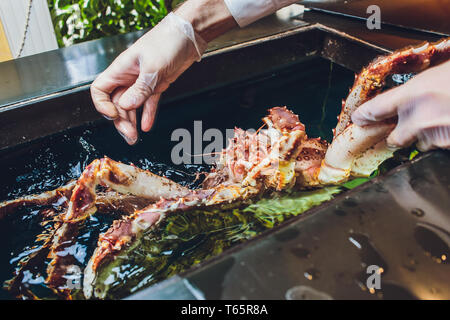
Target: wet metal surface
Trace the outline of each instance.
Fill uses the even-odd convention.
[[[435,32],[443,34],[450,34],[450,0],[356,0],[335,0],[331,1],[315,0],[301,1],[301,3],[308,6],[334,12],[338,12],[343,14],[367,19],[368,15],[367,8],[372,5],[376,5],[380,7],[381,11],[381,22],[404,27]]]
[[[450,152],[436,151],[422,156],[411,163],[395,169],[386,175],[375,179],[321,206],[306,216],[296,218],[290,224],[272,230],[191,272],[149,288],[130,298],[143,299],[197,299],[201,297],[210,299],[450,299],[450,267],[448,263],[450,239],[450,200],[449,196],[450,184]],[[369,275],[366,271],[369,265],[376,265],[382,268],[380,289],[369,290],[365,284]],[[183,290],[172,290],[181,286]]]
[[[317,25],[318,28],[325,28],[329,30],[334,30],[342,36],[353,38],[357,41],[362,41],[386,49],[393,51],[412,45],[419,45],[426,41],[436,41],[442,38],[442,35],[424,32],[418,32],[402,28],[389,25],[382,25],[381,29],[368,30],[364,20],[351,18],[329,13],[321,12],[314,10],[307,10],[303,13],[295,18],[307,23]]]

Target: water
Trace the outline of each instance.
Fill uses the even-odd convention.
[[[177,128],[185,128],[193,133],[193,121],[201,119],[204,131],[211,127],[223,130],[237,126],[245,128],[258,128],[268,108],[285,104],[299,115],[310,137],[320,136],[330,140],[341,105],[341,99],[346,96],[354,78],[353,73],[328,61],[316,58],[304,64],[300,64],[241,83],[231,84],[225,87],[161,106],[155,126],[149,134],[141,134],[138,145],[132,147],[127,145],[109,122],[102,121],[63,132],[32,143],[0,152],[0,162],[4,170],[0,187],[0,200],[11,199],[28,194],[38,193],[56,188],[79,176],[85,166],[95,159],[106,155],[115,160],[134,164],[139,167],[167,177],[191,188],[198,186],[197,174],[208,170],[209,166],[202,164],[173,165],[170,158],[170,151],[177,142],[171,140],[171,132]],[[111,272],[116,278],[106,281],[108,297],[123,297],[144,287],[183,271],[285,220],[290,215],[265,216],[259,220],[254,218],[254,214],[231,210],[219,212],[199,212],[195,215],[175,217],[160,228],[160,233],[148,235],[129,260],[117,266]],[[44,284],[45,272],[48,262],[44,249],[40,250],[55,224],[53,218],[44,214],[45,210],[57,210],[59,203],[55,207],[25,208],[0,222],[0,282],[12,278],[14,271],[20,269],[20,261],[30,260],[28,269],[23,270],[21,286],[27,288],[41,298],[57,298]],[[75,248],[77,263],[84,266],[94,250],[99,234],[107,229],[118,214],[97,214],[83,225]],[[11,298],[11,293],[0,290],[1,298]],[[78,293],[74,298],[83,298]]]

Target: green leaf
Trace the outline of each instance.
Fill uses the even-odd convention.
[[[270,228],[279,223],[292,216],[296,216],[326,201],[331,200],[334,196],[342,191],[342,188],[338,187],[326,187],[317,190],[296,192],[289,194],[284,194],[271,198],[264,198],[249,206],[241,211],[245,213],[253,213],[254,217],[260,221],[264,226]]]
[[[343,183],[342,186],[348,189],[352,189],[355,188],[360,185],[370,180],[370,178],[357,178],[350,181]]]
[[[411,160],[415,158],[419,153],[419,152],[418,150],[413,150],[410,154],[409,156],[409,160]]]
[[[60,47],[67,46],[72,44],[117,34],[130,32],[154,26],[168,14],[164,0],[56,0],[47,0],[51,15],[58,43]],[[70,35],[69,30],[74,30]],[[137,16],[131,13],[137,13]]]

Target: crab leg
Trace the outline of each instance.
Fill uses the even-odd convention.
[[[307,188],[319,186],[319,183],[317,179],[318,172],[325,156],[328,146],[327,142],[319,138],[312,138],[304,141],[299,147],[299,151],[298,155],[296,159],[295,171],[296,177],[296,188]]]
[[[367,177],[371,175],[380,165],[383,162],[387,159],[392,157],[396,149],[387,146],[386,139],[383,139],[367,150],[363,153],[354,161],[350,175],[352,177]]]
[[[87,166],[77,183],[70,200],[68,211],[63,220],[72,222],[84,219],[95,212],[97,209],[95,205],[96,193],[96,187],[99,185],[105,185],[120,193],[131,194],[136,196],[153,200],[157,200],[161,197],[166,198],[170,198],[178,196],[182,196],[189,193],[188,189],[166,178],[156,175],[151,172],[117,162],[105,157],[105,158],[94,160],[91,164]]]
[[[73,181],[72,182],[55,190],[38,195],[27,196],[19,199],[3,202],[0,206],[1,217],[11,214],[19,207],[23,206],[46,205],[51,205],[57,203],[66,208],[57,218],[55,210],[46,210],[42,211],[47,219],[56,219],[56,224],[49,235],[40,234],[36,241],[44,241],[40,249],[34,252],[25,260],[20,262],[20,268],[16,271],[15,275],[12,279],[5,282],[5,287],[16,296],[29,296],[35,299],[22,283],[24,272],[32,268],[49,254],[54,238],[57,233],[68,234],[68,226],[61,223],[61,217],[65,215],[67,211],[67,202],[77,182]],[[106,213],[120,213],[124,215],[128,215],[149,205],[152,200],[131,195],[125,195],[112,191],[102,192],[97,195],[95,203],[99,212]],[[52,288],[58,288],[57,293],[65,297],[70,293],[66,290],[61,290],[62,282],[57,283],[55,273],[62,274],[59,278],[63,281],[64,269],[58,271],[54,270],[50,270],[54,277],[49,278],[48,282]],[[64,245],[71,244],[71,241],[65,242],[60,239],[59,247],[52,249],[56,252],[64,251]],[[61,263],[64,268],[68,267]],[[62,225],[64,226],[60,231]],[[52,266],[51,268],[57,268]]]
[[[435,43],[426,43],[420,47],[403,49],[387,56],[379,58],[364,68],[360,74],[356,76],[355,82],[343,106],[341,113],[338,118],[338,123],[334,131],[334,138],[327,152],[318,174],[318,183],[322,185],[340,183],[346,180],[351,176],[368,176],[384,161],[392,156],[394,150],[387,148],[385,140],[396,124],[387,122],[363,127],[359,127],[351,123],[351,115],[358,107],[381,92],[385,84],[385,79],[391,74],[419,72],[431,66],[437,65],[450,59],[450,37]]]
[[[81,222],[77,221],[78,222],[64,222],[55,232],[48,255],[51,260],[47,268],[47,277],[46,282],[50,288],[57,290],[59,292],[63,292],[67,291],[67,281],[64,277],[71,267],[76,264],[76,260],[72,253],[75,243],[76,235],[78,235]]]
[[[385,140],[390,131],[394,128],[395,124],[390,123],[379,124],[361,127],[354,125],[348,127],[334,139],[327,151],[319,173],[318,178],[320,184],[338,184],[347,180],[354,168],[356,160],[362,157],[366,160],[361,162],[368,166],[371,162],[369,158],[363,156],[370,148]],[[377,165],[371,169],[364,169],[370,173],[378,167],[379,163],[375,161],[372,165]],[[373,153],[368,153],[369,157]],[[391,157],[392,151],[389,155]]]
[[[67,205],[72,193],[72,191],[76,185],[76,181],[73,181],[62,187],[36,195],[31,195],[12,200],[5,201],[0,204],[0,220],[14,213],[17,209],[22,207],[59,205],[63,206]],[[153,200],[129,194],[121,194],[111,191],[97,193],[95,203],[98,211],[102,213],[119,212],[122,214],[131,214],[137,210],[145,207],[155,201]]]
[[[64,222],[59,226],[55,230],[51,240],[51,244],[47,250],[48,256],[51,260],[48,266],[47,271],[48,276],[46,282],[50,287],[56,289],[57,292],[65,296],[68,294],[66,286],[67,279],[64,277],[70,267],[76,262],[72,255],[68,254],[74,244],[74,240],[78,234],[80,225],[84,221],[77,221],[73,222]],[[105,193],[98,193],[95,204],[100,212],[108,213],[112,212],[124,215],[132,215],[136,210],[141,209],[149,205],[152,201],[148,199],[135,196],[118,194],[115,192],[109,192]]]
[[[343,104],[342,111],[338,118],[338,122],[334,133],[335,137],[343,132],[347,126],[351,124],[351,114],[361,105],[379,93],[383,88],[385,84],[385,80],[389,75],[406,73],[419,72],[424,70],[429,67],[437,65],[450,59],[450,37],[435,43],[426,43],[418,47],[411,47],[377,59],[366,67],[357,75],[353,86],[346,100]]]
[[[102,193],[97,194],[95,204],[97,208],[98,212],[107,214],[112,212],[116,213],[120,213],[122,215],[129,215],[133,214],[137,210],[139,210],[155,202],[155,201],[150,199],[139,197],[134,195],[126,194],[120,194],[113,191]]]
[[[70,200],[67,213],[63,218],[64,222],[55,234],[49,256],[51,259],[47,269],[48,276],[47,281],[50,287],[64,290],[66,281],[64,277],[68,269],[73,265],[74,261],[73,257],[69,252],[79,231],[80,223],[98,210],[96,204],[97,198],[96,189],[98,185],[104,185],[118,192],[130,194],[137,197],[153,201],[162,198],[160,197],[169,198],[190,194],[190,190],[170,180],[156,175],[150,172],[128,165],[117,162],[105,157],[105,158],[94,160],[91,164],[87,166],[77,183]]]
[[[207,204],[214,196],[214,190],[202,191],[198,192],[194,191],[189,195],[171,200],[162,199],[158,202],[148,207],[136,212],[134,215],[125,217],[122,219],[114,221],[110,229],[99,237],[98,244],[84,271],[83,290],[86,298],[91,298],[94,293],[93,289],[99,267],[104,266],[114,261],[118,255],[131,246],[143,232],[157,226],[166,216],[179,210],[185,210]],[[232,192],[224,193],[230,197],[237,196]],[[235,190],[230,191],[238,191],[237,187]],[[98,298],[102,298],[96,294]]]
[[[49,205],[59,201],[57,200],[64,197],[69,199],[76,184],[75,180],[71,182],[63,186],[51,191],[48,191],[38,195],[32,195],[12,200],[7,201],[0,203],[0,220],[9,215],[13,213],[17,208],[25,206],[42,205]]]

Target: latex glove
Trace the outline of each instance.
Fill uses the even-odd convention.
[[[240,27],[244,27],[263,17],[275,12],[279,9],[299,1],[297,0],[224,0],[230,12]]]
[[[167,89],[195,60],[199,61],[208,44],[199,35],[195,33],[190,23],[173,13],[170,13],[156,26],[143,36],[129,48],[117,57],[111,65],[95,79],[91,86],[91,95],[96,109],[108,119],[113,120],[116,127],[129,144],[134,144],[138,138],[136,123],[136,109],[144,105],[141,122],[141,130],[149,131],[153,123],[161,93]]]
[[[352,120],[355,124],[363,126],[398,115],[398,124],[388,137],[386,142],[393,147],[405,147],[417,141],[418,150],[425,151],[436,148],[450,148],[450,61],[439,66],[431,68],[421,73],[406,83],[379,95],[359,107],[352,115]]]

